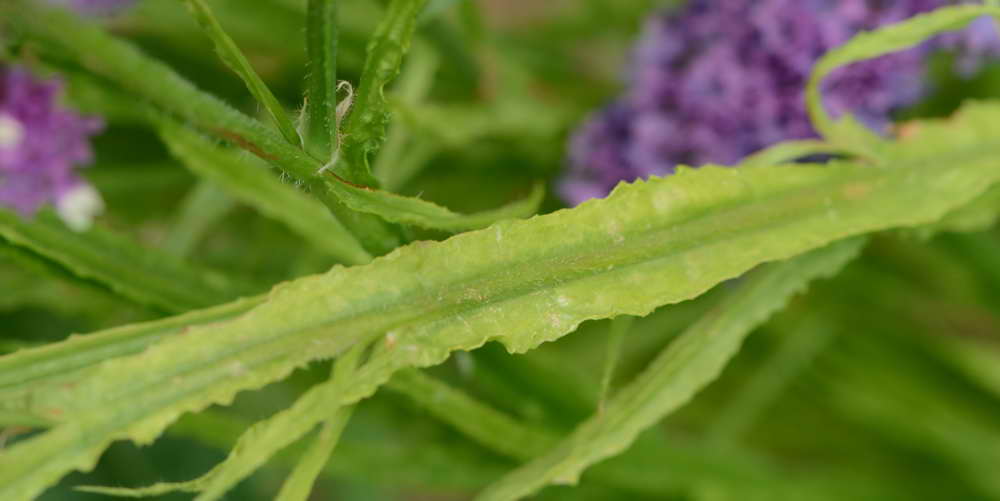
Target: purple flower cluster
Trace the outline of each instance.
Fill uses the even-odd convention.
[[[90,163],[93,157],[88,138],[103,128],[100,119],[84,117],[60,106],[58,102],[62,90],[59,80],[38,80],[22,67],[0,66],[0,206],[10,207],[24,215],[31,215],[46,203],[54,203],[62,216],[71,226],[82,227],[99,208],[100,200],[95,191],[74,172],[78,167]]]
[[[589,119],[570,141],[569,170],[558,188],[570,204],[605,195],[620,181],[671,173],[677,164],[732,164],[751,153],[784,140],[816,137],[805,108],[804,89],[813,64],[828,50],[845,42],[860,31],[875,29],[945,5],[949,0],[690,0],[679,12],[658,14],[650,20],[635,53],[629,88],[625,95]],[[927,55],[943,47],[960,51],[959,70],[969,74],[984,56],[1000,53],[1000,39],[990,19],[983,19],[961,33],[942,36],[921,46],[837,70],[825,83],[826,106],[835,115],[849,111],[877,131],[887,128],[891,112],[918,100],[926,91],[923,80]]]

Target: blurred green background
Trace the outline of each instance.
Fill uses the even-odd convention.
[[[632,450],[585,473],[580,487],[545,489],[538,499],[632,499],[721,500],[771,499],[972,500],[1000,499],[1000,233],[994,231],[926,238],[908,232],[882,235],[841,275],[816,286],[753,336],[723,377],[681,411],[645,434]],[[664,4],[651,0],[432,0],[401,76],[390,93],[396,117],[374,168],[392,166],[397,175],[387,187],[465,212],[491,208],[524,195],[536,180],[554,181],[563,167],[566,138],[578,122],[619,92],[631,45],[650,11]],[[99,161],[85,173],[104,195],[109,209],[100,222],[150,246],[172,249],[207,267],[250,279],[253,289],[327,269],[334,263],[284,227],[212,190],[206,194],[219,216],[203,227],[185,219],[183,209],[197,192],[195,177],[171,159],[154,134],[141,124],[110,116],[108,131],[95,141]],[[385,390],[359,406],[314,493],[315,500],[462,500],[518,464],[469,440],[405,397]],[[591,322],[574,334],[525,356],[509,356],[498,345],[458,356],[430,372],[534,427],[563,434],[595,410],[610,322]],[[103,499],[71,490],[78,484],[135,486],[194,478],[219,462],[245,427],[280,410],[329,371],[318,364],[264,390],[242,395],[233,406],[185,417],[152,447],[115,444],[92,473],[71,475],[42,500]],[[67,277],[31,256],[3,245],[0,254],[0,347],[5,352],[123,323],[163,316],[117,297],[99,285]],[[299,108],[305,71],[304,0],[211,0],[222,23],[289,109]],[[143,0],[134,9],[107,22],[108,28],[162,59],[202,87],[249,113],[259,113],[240,80],[217,60],[209,43],[177,0]],[[701,299],[662,309],[632,326],[615,382],[628,380],[684,327],[713,305],[719,294],[711,293]],[[951,75],[944,55],[930,69],[935,95],[900,118],[948,115],[964,98],[1000,96],[1000,67],[992,65],[968,81]],[[356,83],[368,35],[379,18],[384,4],[369,0],[343,0],[339,77]],[[232,500],[270,499],[277,492],[301,443],[227,495]],[[545,210],[562,207],[551,194]]]

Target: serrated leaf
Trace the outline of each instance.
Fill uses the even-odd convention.
[[[420,14],[428,0],[392,0],[382,20],[373,34],[368,46],[367,55],[353,109],[345,125],[343,148],[345,163],[342,168],[337,169],[338,174],[353,183],[374,187],[379,186],[369,167],[369,154],[377,150],[384,139],[388,120],[388,110],[383,88],[398,75],[405,54],[408,50]]]
[[[100,228],[93,228],[86,232],[76,232],[69,229],[50,212],[42,212],[29,221],[10,211],[0,209],[0,237],[15,245],[23,247],[61,265],[81,278],[99,282],[118,294],[139,303],[169,312],[181,312],[218,304],[231,299],[247,289],[242,285],[233,283],[219,273],[197,269],[169,255],[140,246],[122,237]]]
[[[224,149],[213,144],[195,132],[168,120],[159,120],[159,128],[161,136],[173,155],[183,162],[193,172],[226,188],[228,192],[270,217],[282,222],[313,245],[348,264],[357,264],[369,262],[372,257],[357,240],[323,205],[282,183],[262,166],[239,152]]]
[[[509,219],[529,217],[537,212],[544,198],[545,191],[543,184],[536,184],[528,197],[496,209],[470,214],[459,214],[431,202],[412,197],[407,197],[384,191],[352,184],[342,179],[337,179],[326,183],[327,188],[348,207],[356,211],[376,215],[390,222],[412,225],[454,233],[484,228],[498,221]]]
[[[250,92],[269,114],[284,137],[289,143],[295,146],[302,146],[302,141],[298,134],[292,121],[281,104],[253,68],[245,56],[232,39],[224,30],[204,0],[185,0],[193,15],[206,34],[212,41],[219,57],[244,83]]]
[[[333,428],[334,433],[328,438],[327,445],[333,446],[351,414],[351,408],[336,404],[339,395],[351,381],[351,377],[356,370],[364,345],[357,345],[336,363],[329,380],[316,385],[299,398],[291,407],[251,426],[240,438],[226,459],[203,476],[187,482],[165,482],[142,488],[97,487],[90,486],[80,487],[84,491],[122,497],[144,497],[157,496],[172,492],[198,492],[197,501],[210,501],[218,499],[228,490],[255,471],[276,453],[304,436],[322,421],[327,420]],[[296,475],[303,477],[319,462],[317,470],[326,462],[310,456],[320,456],[321,451],[307,451],[307,470]],[[298,485],[292,485],[290,491],[302,490]],[[297,484],[302,484],[304,480],[297,479]]]
[[[809,113],[815,128],[828,142],[840,148],[874,159],[879,159],[886,142],[850,115],[846,115],[837,120],[833,119],[826,110],[822,100],[822,82],[835,70],[849,64],[874,58],[914,46],[937,34],[963,28],[976,19],[984,15],[1000,16],[1000,8],[980,5],[962,5],[941,8],[871,32],[863,32],[842,45],[826,53],[815,65],[806,88],[806,96]]]
[[[572,332],[582,321],[625,315],[643,316],[659,306],[689,299],[762,263],[782,260],[848,237],[890,228],[926,225],[973,200],[1000,180],[1000,130],[990,126],[1000,118],[1000,104],[982,103],[969,106],[949,122],[927,122],[913,141],[889,144],[890,169],[835,161],[825,165],[683,168],[670,178],[620,185],[609,198],[525,221],[506,221],[440,242],[420,242],[359,267],[339,268],[277,287],[264,304],[235,319],[191,329],[186,336],[171,336],[138,355],[107,361],[72,387],[53,388],[43,398],[64,403],[71,420],[0,452],[0,498],[18,501],[32,497],[72,469],[89,469],[109,442],[123,438],[148,443],[181,414],[230,401],[240,391],[258,388],[284,377],[309,361],[333,357],[360,343],[382,339],[372,356],[340,398],[343,406],[369,396],[397,370],[438,364],[454,350],[469,350],[495,339],[519,353]],[[935,154],[913,154],[929,143],[935,143]]]
[[[230,303],[165,319],[125,326],[87,335],[73,336],[62,342],[19,351],[0,358],[0,414],[5,413],[48,424],[71,419],[62,411],[58,402],[49,405],[43,396],[49,394],[51,388],[75,384],[96,368],[101,362],[141,352],[159,340],[174,334],[181,334],[192,326],[206,324],[232,318],[263,302],[263,297],[243,299]],[[13,424],[17,423],[0,419],[0,423]]]
[[[730,358],[735,355],[746,336],[774,313],[784,307],[791,297],[805,289],[812,280],[833,275],[858,254],[863,244],[863,238],[838,243],[785,262],[772,264],[745,278],[725,300],[676,339],[632,382],[615,395],[606,408],[583,423],[550,451],[512,472],[483,491],[476,499],[482,501],[501,501],[521,499],[549,484],[575,484],[579,476],[587,467],[628,448],[641,432],[686,403],[703,387],[717,378]]]

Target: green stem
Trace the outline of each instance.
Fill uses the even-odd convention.
[[[307,84],[308,92],[305,117],[307,121],[306,143],[307,151],[322,159],[327,159],[338,146],[338,122],[336,114],[337,98],[336,94],[337,80],[338,10],[339,0],[308,0],[306,42],[310,68]]]

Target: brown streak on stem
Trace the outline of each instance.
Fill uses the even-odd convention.
[[[222,129],[215,129],[215,132],[219,135],[227,139],[248,151],[265,160],[272,161],[276,160],[275,156],[266,153],[253,143],[238,134],[228,130]]]

